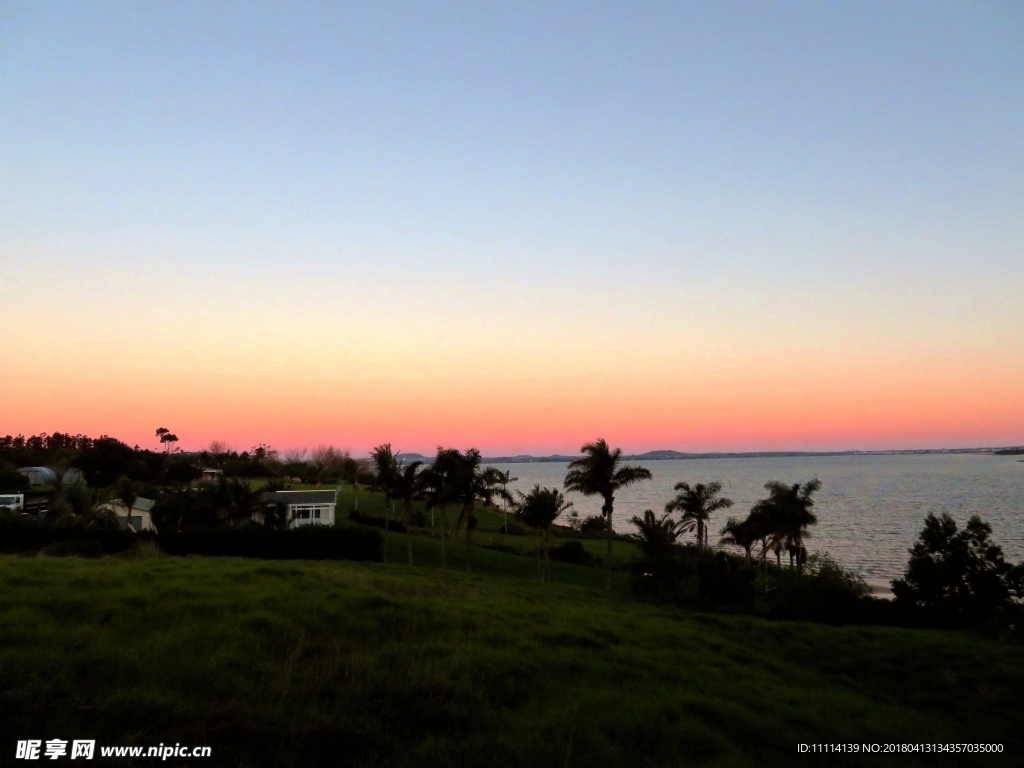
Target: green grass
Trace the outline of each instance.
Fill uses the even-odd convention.
[[[214,747],[214,765],[504,766],[624,766],[825,764],[796,754],[797,742],[1001,742],[1005,753],[972,761],[986,765],[1020,764],[1024,649],[954,633],[772,622],[748,616],[705,614],[633,602],[621,583],[610,595],[599,587],[600,571],[564,566],[557,583],[537,584],[530,559],[481,550],[475,573],[396,565],[170,557],[82,559],[0,556],[0,733],[5,765],[18,738],[96,738],[100,744],[198,743]],[[956,765],[972,763],[901,754],[895,761],[828,758],[828,765]],[[434,540],[415,536],[426,560]]]
[[[477,527],[473,535],[474,544],[480,546],[499,545],[513,548],[528,556],[534,556],[540,533],[531,530],[527,535],[504,535],[505,515],[499,511],[477,508],[475,512],[477,519]],[[383,517],[385,511],[385,501],[380,493],[366,489],[355,491],[349,486],[339,488],[337,510],[338,520],[344,520],[352,509],[358,508],[359,513]],[[432,519],[422,500],[413,503],[413,514],[423,514],[426,527],[416,533],[439,538],[443,512],[437,508]],[[634,559],[638,551],[636,545],[629,541],[615,540],[613,547],[613,564],[620,566]],[[603,561],[606,554],[606,541],[601,536],[578,539],[590,554]],[[449,524],[454,526],[459,510],[453,506],[446,511]],[[565,534],[555,526],[552,546],[561,543]],[[455,532],[450,539],[461,546],[463,536]],[[401,520],[401,505],[396,505],[396,518]]]

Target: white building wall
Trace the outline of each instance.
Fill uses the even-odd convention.
[[[290,504],[289,509],[289,518],[293,527],[316,524],[325,525],[334,525],[336,504]]]

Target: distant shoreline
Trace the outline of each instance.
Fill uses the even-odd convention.
[[[1003,447],[932,449],[821,451],[716,452],[694,453],[679,452],[671,450],[659,450],[638,454],[623,455],[622,459],[628,461],[649,461],[672,460],[764,458],[908,455],[978,454],[985,455],[1024,455],[1024,446]],[[517,455],[509,456],[484,457],[482,461],[486,464],[519,463],[568,463],[580,457],[572,455],[554,455],[546,456]],[[407,460],[420,460],[430,458],[416,454],[401,454],[400,458]]]

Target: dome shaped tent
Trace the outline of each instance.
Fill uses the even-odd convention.
[[[28,478],[31,485],[55,484],[58,479],[57,474],[51,469],[47,467],[25,467],[16,470],[21,474]]]

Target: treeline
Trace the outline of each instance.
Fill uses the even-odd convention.
[[[149,485],[166,485],[187,483],[200,477],[201,469],[216,469],[230,477],[245,478],[281,478],[303,483],[361,483],[373,486],[376,478],[368,461],[353,458],[349,453],[329,446],[321,446],[311,452],[293,451],[282,454],[262,444],[240,452],[216,443],[206,450],[188,453],[173,448],[173,443],[165,442],[165,450],[155,451],[130,445],[110,436],[93,437],[56,432],[52,434],[0,436],[0,492],[27,490],[30,482],[16,469],[29,466],[45,466],[54,470],[60,478],[68,468],[79,470],[87,484],[93,487],[109,487],[122,477]],[[162,427],[156,434],[162,439],[168,434]]]

